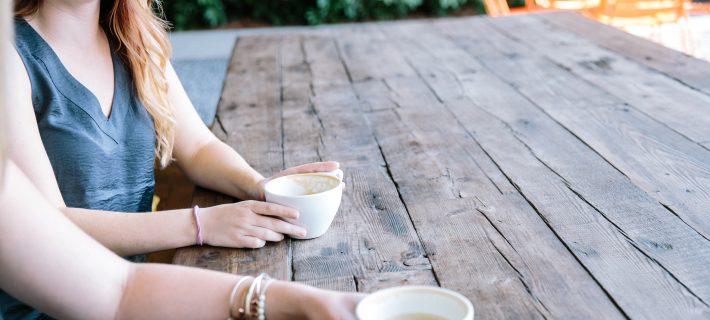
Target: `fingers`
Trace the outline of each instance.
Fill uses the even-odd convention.
[[[298,237],[304,237],[306,234],[306,229],[300,226],[293,224],[287,222],[282,220],[269,217],[259,217],[255,222],[256,226],[271,230],[277,233],[290,235]]]
[[[254,201],[250,201],[246,204],[251,208],[251,210],[258,214],[263,215],[283,218],[288,219],[294,219],[298,218],[299,214],[297,210],[284,206],[276,204],[264,202]]]
[[[240,247],[246,248],[250,248],[254,249],[263,247],[266,243],[266,241],[250,236],[242,236],[240,239],[241,245]]]
[[[335,170],[339,168],[339,163],[334,161],[328,161],[326,162],[321,162],[311,163],[289,168],[281,172],[279,175],[288,175],[292,174],[305,173],[322,172],[331,171]]]
[[[267,241],[276,242],[280,241],[284,239],[284,234],[276,232],[267,228],[260,227],[254,226],[249,230],[247,235],[263,240]]]

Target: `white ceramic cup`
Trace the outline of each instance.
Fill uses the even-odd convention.
[[[385,289],[375,292],[366,297],[357,305],[356,312],[357,318],[361,320],[384,320],[419,319],[474,320],[474,309],[472,303],[464,296],[451,290],[430,286],[402,286]]]
[[[343,177],[343,171],[339,169],[334,171],[314,173],[297,174],[280,177],[267,182],[265,186],[265,198],[267,202],[274,203],[290,207],[299,211],[299,219],[286,219],[286,221],[305,227],[307,233],[305,237],[292,237],[298,239],[311,239],[323,235],[329,228],[338,210],[341,201],[344,184],[342,181]]]

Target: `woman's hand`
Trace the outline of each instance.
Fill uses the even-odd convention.
[[[262,180],[258,182],[254,189],[252,193],[253,198],[261,201],[265,201],[264,187],[268,181],[272,180],[279,177],[294,174],[305,173],[326,172],[335,170],[339,168],[339,162],[329,161],[327,162],[319,162],[306,164],[293,167],[289,168],[278,173],[268,178]]]
[[[304,237],[307,231],[302,227],[284,221],[278,218],[296,219],[300,213],[294,209],[276,204],[250,200],[231,204],[227,204],[201,209],[198,214],[202,225],[204,243],[214,246],[241,248],[259,248],[264,246],[267,240],[274,242],[283,240],[285,234]]]
[[[316,288],[293,282],[277,281],[271,285],[267,293],[266,310],[266,319],[293,319],[356,320],[355,310],[359,301],[363,299],[366,295],[359,293],[349,293],[326,290]]]

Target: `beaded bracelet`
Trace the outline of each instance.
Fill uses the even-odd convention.
[[[244,305],[245,314],[248,319],[252,319],[265,320],[266,300],[266,291],[273,281],[266,273],[262,273],[256,277],[250,286],[245,296]]]
[[[258,320],[265,320],[266,318],[265,312],[266,308],[266,291],[268,288],[274,281],[273,279],[268,279],[265,281],[267,281],[262,290],[259,291],[258,299],[259,297],[257,308],[258,312],[257,314]]]
[[[254,280],[250,286],[245,297],[244,304],[244,309],[246,310],[246,314],[247,318],[252,319],[253,319],[252,303],[253,297],[257,287],[261,285],[260,284],[262,280],[266,274],[264,273],[260,273]]]

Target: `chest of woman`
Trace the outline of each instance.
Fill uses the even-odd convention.
[[[65,202],[68,206],[92,209],[129,212],[150,211],[154,185],[153,165],[155,140],[153,122],[137,96],[130,74],[116,54],[110,54],[114,87],[110,115],[103,112],[99,98],[71,74],[54,51],[26,21],[20,19],[15,22],[17,50],[25,65],[32,87],[32,101],[41,138]]]

